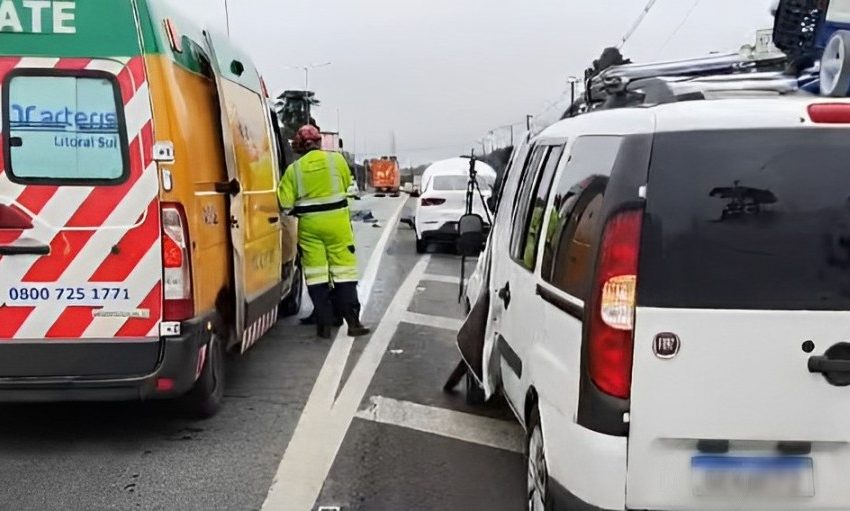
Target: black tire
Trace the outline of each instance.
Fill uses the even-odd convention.
[[[214,416],[220,410],[224,395],[226,377],[226,353],[223,338],[213,332],[207,348],[206,361],[199,377],[192,389],[180,399],[181,408],[191,417],[199,419],[206,419]]]
[[[548,468],[546,462],[544,440],[539,412],[535,405],[528,422],[526,445],[527,483],[527,510],[532,511],[551,511],[553,508],[549,486]],[[542,492],[539,501],[534,498]]]
[[[468,368],[465,376],[466,398],[466,404],[473,406],[483,406],[486,402],[485,390],[480,386],[470,370]]]
[[[303,278],[303,273],[300,262],[296,262],[295,271],[293,278],[292,287],[288,296],[281,301],[279,308],[279,315],[282,317],[290,317],[299,313],[302,306],[302,299],[304,283]]]
[[[418,254],[422,254],[426,253],[428,247],[428,243],[423,239],[418,239],[417,237],[416,242],[416,250]]]

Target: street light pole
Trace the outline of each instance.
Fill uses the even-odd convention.
[[[309,74],[310,70],[316,68],[325,67],[331,65],[331,62],[324,62],[326,63],[308,65],[306,66],[290,66],[284,69],[299,69],[304,71],[305,75],[305,90],[309,90]]]

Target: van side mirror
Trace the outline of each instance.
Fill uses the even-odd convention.
[[[404,224],[409,226],[411,229],[415,229],[415,223],[413,218],[411,217],[404,217],[400,219],[400,222]]]
[[[496,213],[497,207],[498,207],[498,203],[497,199],[495,195],[491,195],[486,201],[488,207],[492,213]]]
[[[470,214],[462,216],[458,223],[458,234],[457,247],[460,255],[470,257],[478,256],[483,250],[485,241],[484,230],[484,222],[481,216],[476,214]]]

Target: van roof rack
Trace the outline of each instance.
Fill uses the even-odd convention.
[[[798,90],[798,77],[784,74],[788,61],[784,54],[756,55],[741,53],[716,55],[700,58],[648,64],[628,64],[609,67],[588,78],[585,101],[588,110],[628,106],[651,105],[686,100],[700,99],[726,91],[741,93],[748,91],[784,94]]]

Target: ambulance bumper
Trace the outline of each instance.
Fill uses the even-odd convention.
[[[210,339],[205,326],[208,322],[201,318],[183,323],[181,336],[151,339],[63,341],[0,344],[0,402],[125,401],[171,398],[180,396],[190,390],[196,378],[200,350]]]

